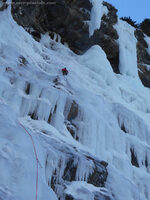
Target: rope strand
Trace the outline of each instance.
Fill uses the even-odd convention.
[[[35,146],[32,135],[28,132],[26,128],[18,121],[19,125],[25,130],[25,132],[29,135],[32,142],[33,147],[36,160],[36,191],[35,200],[37,200],[38,196],[38,158]]]

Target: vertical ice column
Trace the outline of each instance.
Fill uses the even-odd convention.
[[[91,37],[94,33],[95,30],[100,28],[101,24],[101,17],[104,16],[102,15],[107,13],[107,9],[104,5],[103,7],[102,3],[104,1],[100,0],[90,0],[90,1],[92,5],[91,15],[91,19],[89,23],[89,36]]]
[[[128,24],[128,23],[121,20],[118,20],[118,24],[115,27],[118,33],[119,37],[118,41],[119,45],[119,67],[120,73],[124,75],[124,74],[127,75],[134,77],[138,77],[137,60],[136,45],[137,41],[134,35],[134,28]]]

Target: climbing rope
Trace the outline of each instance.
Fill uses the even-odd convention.
[[[38,162],[40,165],[40,162],[39,162],[36,150],[33,138],[32,137],[32,136],[21,123],[17,120],[18,124],[23,128],[28,135],[29,135],[32,142],[33,147],[36,160],[36,193],[35,200],[37,200],[38,194]],[[4,102],[3,101],[3,100],[0,96],[0,101]]]
[[[35,200],[37,200],[38,194],[38,158],[35,146],[32,136],[20,122],[18,120],[19,125],[23,128],[28,135],[29,135],[32,142],[33,147],[36,160],[36,195]]]

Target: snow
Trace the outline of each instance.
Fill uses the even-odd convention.
[[[94,197],[94,196],[99,195],[99,196],[100,197],[98,198],[103,200],[103,198],[104,197],[100,196],[101,194],[108,196],[108,192],[107,189],[98,187],[96,187],[83,181],[77,181],[73,182],[71,184],[67,185],[67,190],[66,188],[65,193],[71,196],[75,199],[92,200],[96,199]]]
[[[17,117],[9,106],[1,104],[0,109],[2,113],[0,119],[1,130],[0,135],[1,139],[0,144],[0,158],[1,162],[0,169],[2,173],[0,173],[0,193],[1,199],[5,199],[7,200],[12,199],[16,200],[19,199],[23,199],[23,200],[32,198],[33,200],[35,197],[35,186],[36,176],[35,159],[32,144],[29,138],[21,127],[16,123]],[[39,172],[41,176],[40,175],[39,182],[39,189],[38,194],[39,198],[49,199],[47,197],[52,197],[53,199],[57,199],[53,191],[49,189],[45,182],[41,180],[44,173],[40,168]],[[37,148],[41,148],[39,144]],[[35,136],[33,140],[36,140]],[[38,144],[37,140],[35,144]]]
[[[150,200],[150,106],[149,102],[150,96],[150,90],[144,87],[138,78],[137,74],[136,45],[136,40],[133,34],[133,28],[126,23],[119,21],[116,27],[119,35],[120,61],[120,70],[121,74],[114,74],[110,64],[102,48],[98,46],[92,46],[83,56],[77,56],[66,47],[60,43],[50,39],[47,34],[43,35],[40,43],[36,42],[24,29],[16,24],[11,17],[9,9],[0,13],[0,86],[0,125],[1,129],[0,134],[0,171],[0,198],[6,200],[31,199],[35,199],[36,163],[32,143],[29,137],[24,130],[18,123],[18,119],[30,133],[32,136],[36,147],[39,163],[39,176],[38,199],[58,199],[65,190],[66,194],[71,194],[77,199],[81,198],[84,199],[93,200],[95,195],[108,194],[113,198],[117,200]],[[96,187],[87,183],[87,177],[92,171],[93,164],[91,160],[86,160],[85,155],[89,155],[99,160],[103,160],[108,162],[108,178],[104,189]],[[73,163],[78,166],[75,181],[64,183],[63,176],[69,158],[74,158]],[[68,115],[74,100],[78,106],[78,112],[76,117],[69,120]],[[134,149],[135,155],[137,159],[139,167],[133,166],[131,162],[132,158],[131,149]],[[66,124],[74,127],[77,140],[77,142],[67,129]],[[65,65],[70,73],[66,77],[62,76],[61,70]],[[56,178],[56,191],[54,192],[51,187],[51,181]],[[24,58],[27,62],[23,62]],[[96,27],[94,24],[94,31]]]
[[[91,4],[92,4],[91,17],[89,24],[89,36],[91,37],[94,33],[94,31],[100,28],[101,24],[101,19],[104,14],[107,15],[108,11],[106,7],[102,5],[102,2],[104,1],[100,0],[90,0]]]

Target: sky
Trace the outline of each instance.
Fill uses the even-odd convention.
[[[121,17],[128,16],[126,17],[130,16],[133,20],[138,22],[139,23],[144,20],[142,19],[149,18],[150,18],[150,0],[104,0],[110,3],[115,6],[118,10],[118,16]]]

